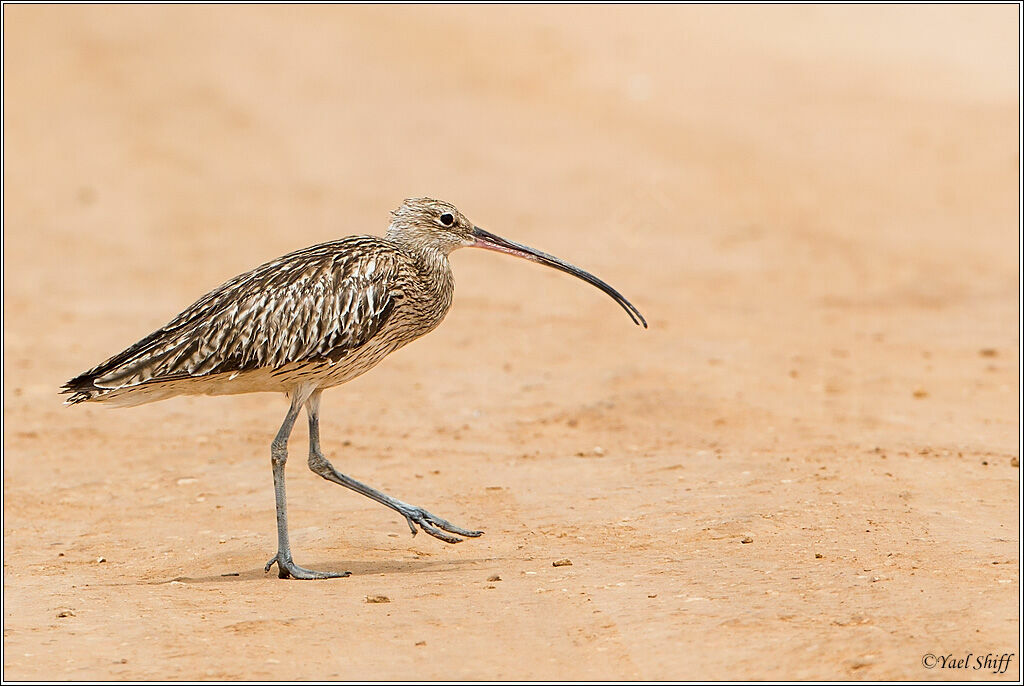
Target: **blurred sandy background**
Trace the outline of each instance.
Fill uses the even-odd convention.
[[[924,669],[921,655],[1014,653],[1019,629],[1017,6],[957,7],[49,7],[4,5],[4,676],[8,679],[436,679],[1019,678],[1019,655],[1007,671]],[[639,331],[608,298],[570,277],[487,252],[456,253],[456,302],[443,327],[324,399],[324,449],[340,470],[487,535],[454,547],[409,532],[393,513],[306,470],[304,427],[292,437],[288,493],[296,561],[315,568],[352,570],[352,578],[320,583],[283,582],[261,570],[275,546],[269,443],[287,408],[281,396],[179,399],[132,410],[61,406],[57,386],[149,332],[225,279],[295,248],[353,233],[383,233],[391,209],[413,194],[449,199],[480,225],[588,268],[633,299],[652,325]]]

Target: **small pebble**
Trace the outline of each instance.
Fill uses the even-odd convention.
[[[648,594],[647,598],[656,598],[657,596],[657,594]]]
[[[386,603],[391,602],[389,597],[382,595],[376,595],[372,596],[366,596],[365,602],[373,604]]]
[[[823,554],[819,553],[815,553],[815,558],[817,559],[821,559],[823,558]]]
[[[741,543],[746,544],[752,543],[754,539],[751,536],[747,536],[741,539]]]
[[[59,618],[74,617],[76,615],[71,609],[60,610],[55,616]]]
[[[571,560],[567,558],[557,560],[552,563],[552,566],[556,567],[567,566],[572,566],[573,564]]]
[[[490,576],[489,576],[487,580],[489,582],[495,582],[500,581],[502,580],[500,576],[500,575],[495,574]]]
[[[418,641],[414,644],[417,646],[423,646],[427,645],[427,642],[422,640],[420,641]]]
[[[97,564],[98,563],[104,563],[107,561],[105,557],[100,557],[96,559]]]

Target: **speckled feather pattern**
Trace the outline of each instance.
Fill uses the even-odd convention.
[[[372,368],[388,354],[436,327],[450,308],[454,282],[445,250],[413,250],[390,238],[354,236],[295,251],[234,278],[200,298],[161,329],[65,384],[69,402],[98,401],[118,405],[137,405],[181,394],[228,394],[265,391],[287,392],[301,383],[324,389],[347,381]]]

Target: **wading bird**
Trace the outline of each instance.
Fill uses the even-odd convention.
[[[64,385],[62,392],[71,394],[66,403],[96,402],[129,407],[184,394],[219,395],[271,391],[286,393],[290,407],[270,449],[276,503],[278,550],[266,565],[267,572],[276,562],[280,578],[313,579],[347,576],[349,572],[319,572],[295,565],[289,543],[285,489],[286,444],[301,409],[306,408],[309,425],[308,467],[323,478],[356,491],[402,514],[415,536],[418,527],[442,541],[454,543],[483,533],[459,527],[423,509],[393,498],[337,471],[320,451],[319,411],[322,392],[368,371],[390,353],[439,326],[451,306],[454,284],[448,254],[461,247],[485,248],[524,258],[574,275],[604,291],[624,308],[636,325],[648,326],[639,311],[614,289],[596,277],[553,256],[496,236],[474,225],[451,204],[427,198],[408,199],[394,212],[385,237],[353,236],[296,251],[237,276],[200,298],[165,326]]]

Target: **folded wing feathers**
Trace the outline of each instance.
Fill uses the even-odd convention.
[[[361,237],[324,244],[288,255],[236,277],[198,300],[163,328],[65,385],[69,391],[118,388],[142,383],[223,372],[236,372],[265,367],[277,368],[292,362],[321,359],[335,362],[370,339],[384,323],[394,303],[401,257],[391,250],[380,250],[379,238]]]

